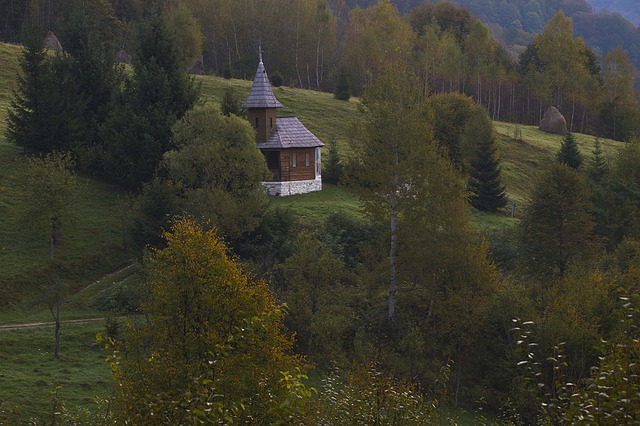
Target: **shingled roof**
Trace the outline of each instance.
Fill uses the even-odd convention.
[[[283,106],[275,97],[272,91],[270,83],[262,60],[260,61],[248,99],[241,105],[245,108],[281,108]]]
[[[276,128],[267,141],[257,146],[260,150],[268,149],[304,148],[319,147],[325,145],[312,133],[295,117],[276,118]]]

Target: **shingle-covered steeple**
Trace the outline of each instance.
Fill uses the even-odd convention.
[[[242,106],[248,109],[251,108],[280,108],[284,106],[277,100],[272,91],[271,87],[262,59],[262,55],[260,51],[260,61],[258,67],[249,96]]]

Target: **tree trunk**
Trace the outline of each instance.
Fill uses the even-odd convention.
[[[477,102],[480,104],[482,104],[481,93],[481,78],[479,69],[478,68],[477,77]]]
[[[458,359],[458,368],[456,382],[456,386],[454,402],[455,407],[459,406],[458,405],[458,398],[460,389],[461,381],[461,372],[462,356],[463,355],[459,354]]]
[[[397,195],[398,177],[397,173],[398,157],[397,152],[394,160],[396,171],[393,177],[390,205],[390,228],[391,232],[390,247],[390,266],[389,287],[388,310],[388,323],[393,324],[395,320],[395,295],[397,291],[397,277],[396,266],[397,244],[397,225],[396,221],[397,217]]]
[[[501,80],[499,80],[498,83],[498,92],[497,96],[498,96],[497,100],[496,111],[496,119],[499,120],[500,120],[501,107],[501,94],[502,96],[501,89]]]
[[[316,47],[316,73],[315,71],[316,77],[316,89],[319,90],[320,88],[320,52],[321,38],[320,34],[321,34],[320,30],[318,30],[317,37],[318,37]]]
[[[58,359],[60,348],[60,299],[59,294],[56,299],[55,312],[54,316],[55,318],[55,338],[54,357]]]
[[[241,58],[238,45],[237,33],[236,26],[234,21],[232,21],[233,31],[234,35],[235,47],[238,60],[242,59]]]

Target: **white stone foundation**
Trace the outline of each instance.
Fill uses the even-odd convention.
[[[319,176],[312,180],[277,182],[262,182],[262,184],[265,188],[268,194],[272,196],[285,196],[308,193],[310,192],[319,191],[322,189],[322,184],[321,177]]]

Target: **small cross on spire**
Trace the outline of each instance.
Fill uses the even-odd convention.
[[[258,48],[259,54],[259,63],[263,63],[262,54],[262,49],[260,44],[259,46],[259,50]]]

